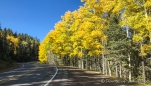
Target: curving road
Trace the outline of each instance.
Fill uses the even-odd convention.
[[[54,66],[53,65],[41,64],[37,62],[31,62],[27,63],[21,63],[22,67],[18,69],[13,70],[8,72],[0,73],[0,86],[50,86],[50,84],[52,81],[52,79],[56,76],[57,72],[58,74],[63,72],[64,71],[60,71],[58,72],[57,68]],[[56,83],[62,85],[61,81],[62,79],[59,81],[61,83]],[[52,83],[51,85],[53,85]]]
[[[61,66],[56,67],[52,65],[42,64],[41,64],[37,62],[31,62],[27,63],[21,63],[22,67],[18,69],[13,70],[8,72],[0,73],[0,86],[143,86],[135,83],[128,82],[124,80],[117,79],[107,76],[100,74],[100,72],[89,71],[80,69],[78,68]]]

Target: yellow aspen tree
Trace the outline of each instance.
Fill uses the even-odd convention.
[[[44,45],[43,41],[41,44],[40,42],[39,49],[39,53],[38,51],[39,56],[38,57],[40,61],[40,62],[45,63],[47,63],[47,59],[46,52],[47,52],[44,46]]]
[[[131,28],[134,32],[133,38],[132,38],[134,43],[138,43],[140,47],[140,51],[139,55],[143,57],[144,60],[144,57],[147,55],[148,51],[149,47],[150,49],[150,43],[151,43],[150,41],[146,41],[146,39],[150,38],[151,31],[150,30],[150,19],[151,21],[150,16],[151,0],[117,0],[118,3],[117,4],[114,10],[112,11],[117,12],[119,13],[122,9],[123,11],[122,16],[122,20],[121,25],[124,26]],[[144,83],[145,81],[145,76],[144,61],[142,61],[143,73],[142,72],[143,78]]]
[[[17,54],[17,50],[18,44],[19,43],[18,38],[16,38],[12,36],[7,36],[7,40],[12,41],[8,43],[11,45],[12,45],[13,42],[14,45],[14,54]],[[12,42],[12,43],[11,44],[11,42]]]
[[[92,57],[101,55],[102,54],[102,50],[103,48],[101,42],[101,41],[103,37],[104,36],[105,36],[103,31],[104,31],[105,28],[102,22],[103,22],[103,19],[102,18],[95,15],[87,5],[83,6],[85,7],[78,8],[80,9],[78,11],[82,18],[82,20],[80,21],[82,21],[77,32],[77,33],[81,33],[81,35],[84,34],[84,35],[80,37],[82,37],[80,41],[80,45],[81,43],[83,47],[83,51],[86,51],[84,50],[88,51],[88,55],[92,56]],[[85,52],[84,56],[86,54]],[[76,50],[78,50],[77,48]]]
[[[44,63],[48,63],[48,56],[46,56],[50,53],[48,52],[53,50],[50,48],[52,48],[52,44],[53,44],[55,40],[54,40],[56,37],[56,33],[53,32],[55,31],[50,31],[46,36],[42,42],[41,42],[39,46],[39,50],[38,54],[39,52],[39,57],[38,57],[41,62]],[[51,39],[51,40],[50,41],[50,39]]]
[[[113,11],[114,12],[119,14],[123,9],[122,18],[121,26],[126,26],[132,28],[134,31],[135,32],[133,36],[133,41],[135,42],[139,42],[139,43],[143,41],[144,39],[148,37],[150,38],[150,27],[151,23],[149,21],[151,20],[150,16],[151,18],[150,10],[151,6],[150,2],[151,4],[151,0],[136,0],[138,1],[132,0],[119,0],[115,1],[117,2],[115,7]],[[144,52],[145,53],[142,49],[140,52],[140,56],[142,51],[143,52]],[[142,53],[142,55],[147,55],[145,54],[144,54]],[[147,45],[150,46],[150,45],[151,44]],[[142,45],[143,47],[143,44]]]
[[[108,26],[108,19],[112,11],[112,10],[115,6],[115,0],[80,0],[86,3],[85,4],[89,9],[95,16],[92,17],[91,20],[94,20],[95,28],[97,28],[97,30],[98,30],[102,33],[103,33],[101,38],[99,38],[99,44],[100,42],[103,47],[104,45],[104,48],[100,49],[97,49],[97,51],[100,51],[96,53],[100,53],[101,51],[102,59],[101,57],[102,61],[102,67],[103,67],[102,71],[104,74],[105,68],[105,60],[104,62],[105,56],[104,58],[105,53],[105,46],[107,38],[104,33],[105,30]],[[96,52],[96,51],[94,48],[95,52]],[[92,55],[92,50],[91,53]],[[106,72],[107,74],[107,69]]]
[[[66,58],[70,53],[72,49],[72,45],[70,39],[70,35],[72,34],[70,30],[70,28],[72,24],[73,18],[72,19],[73,15],[69,10],[68,12],[66,12],[64,16],[60,17],[62,18],[62,21],[59,21],[59,22],[55,24],[55,30],[49,32],[50,36],[49,34],[49,39],[48,39],[50,42],[52,46],[50,46],[50,50],[52,50],[52,52],[60,57],[62,57],[62,59],[69,59],[67,58]]]

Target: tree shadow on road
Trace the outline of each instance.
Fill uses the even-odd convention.
[[[114,78],[114,79],[108,76],[106,76],[97,72],[91,71],[82,70],[77,68],[66,67],[66,69],[70,69],[68,71],[68,80],[65,86],[141,86],[143,85],[139,85],[135,83],[131,83],[125,80],[121,80],[117,79]]]

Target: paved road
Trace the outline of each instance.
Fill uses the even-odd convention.
[[[28,63],[22,63],[22,67],[18,69],[13,70],[8,72],[0,73],[0,86],[141,86],[143,85],[138,85],[134,83],[130,83],[123,81],[117,80],[107,76],[101,74],[97,72],[92,71],[82,70],[78,68],[68,67],[56,67],[52,65],[42,64],[35,62],[32,62]]]
[[[50,84],[52,80],[55,76],[55,74],[59,73],[58,74],[58,75],[65,72],[61,71],[56,72],[58,71],[57,70],[55,66],[45,64],[41,64],[36,62],[30,62],[28,63],[22,63],[22,67],[18,69],[13,70],[8,72],[0,73],[0,86],[49,86],[54,85],[52,84],[50,85]],[[60,81],[64,80],[62,78],[59,82],[61,83],[56,83],[59,84],[61,85],[63,83]]]

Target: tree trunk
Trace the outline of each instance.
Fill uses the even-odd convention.
[[[130,28],[126,27],[127,38],[129,38],[129,29]]]
[[[122,67],[122,64],[120,62],[120,68],[119,73],[121,79],[122,76],[122,69],[121,71]]]
[[[79,60],[76,56],[75,58],[75,65],[77,68],[79,64]]]
[[[81,62],[79,58],[78,63],[78,67],[81,68]]]
[[[105,74],[105,61],[104,58],[105,60],[104,53],[103,53],[102,53],[102,73]],[[102,44],[105,48],[104,42],[102,39]],[[103,49],[102,51],[103,52]]]
[[[142,74],[143,82],[145,83],[146,82],[145,69],[144,61],[144,57],[142,56],[143,59],[142,64]],[[143,41],[140,46],[141,46],[141,53],[143,53],[142,48],[143,43],[142,45]]]
[[[124,73],[123,71],[124,75],[123,75],[125,79],[127,76],[125,71],[127,70],[125,68],[123,69]]]
[[[116,63],[116,67],[115,65],[116,73],[116,77],[118,77],[118,70],[117,61]]]
[[[106,76],[108,73],[107,70],[108,72],[107,68],[108,70],[107,65],[107,58],[104,58],[105,62],[105,72]]]
[[[83,70],[84,68],[84,61],[82,57],[81,59],[81,64]]]
[[[97,60],[98,64],[98,71],[100,71],[100,57],[98,57],[98,62]]]
[[[96,60],[96,56],[94,54],[93,64],[95,65],[93,67],[96,72],[96,63],[97,65]]]
[[[86,68],[88,71],[88,57],[86,55]]]
[[[90,63],[89,66],[90,68],[88,69],[92,70],[92,58],[89,59],[91,59],[89,63]]]
[[[130,54],[128,54],[129,67],[129,80],[131,83],[131,63]]]
[[[147,82],[146,81],[145,70],[144,63],[144,59],[142,62],[142,69],[143,73],[142,71],[143,83]]]
[[[102,54],[102,73],[105,74],[105,69],[104,64],[105,66],[104,58],[104,54]]]
[[[109,76],[111,76],[111,70],[109,65],[111,64],[109,63],[111,62],[107,61],[108,67]]]

